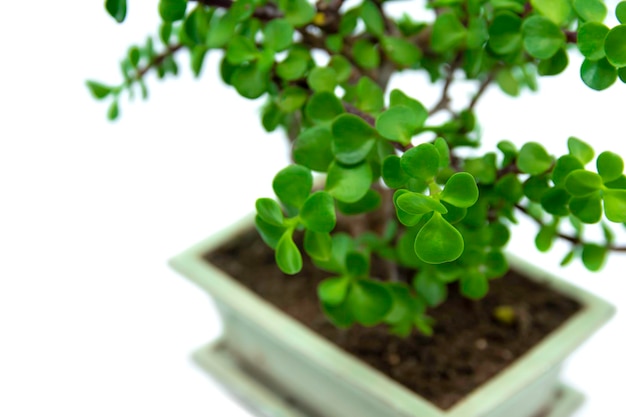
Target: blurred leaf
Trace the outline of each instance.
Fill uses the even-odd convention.
[[[342,114],[335,119],[332,124],[333,142],[333,152],[337,160],[342,163],[348,165],[356,164],[361,162],[365,159],[372,149],[375,143],[376,138],[374,129],[360,117],[350,114]]]
[[[294,28],[286,19],[278,18],[269,21],[263,29],[263,43],[265,47],[276,52],[280,52],[288,48],[293,43]]]
[[[470,270],[462,275],[460,285],[461,293],[466,297],[472,299],[480,299],[484,297],[487,293],[489,289],[489,284],[486,276],[482,273],[476,270]]]
[[[276,263],[280,270],[286,274],[292,275],[298,273],[302,268],[303,262],[301,254],[294,241],[290,232],[285,232],[278,242],[276,247],[275,258]]]
[[[360,15],[362,19],[367,31],[377,37],[381,37],[384,32],[384,21],[381,13],[378,7],[372,0],[367,0],[362,3],[360,10]]]
[[[306,229],[304,236],[304,248],[306,252],[311,258],[323,261],[329,260],[332,252],[332,239],[329,233],[316,232],[309,229]]]
[[[333,138],[329,127],[322,126],[315,126],[302,131],[295,141],[293,147],[293,156],[294,160],[297,164],[305,166],[312,170],[320,172],[326,172],[334,157],[331,149],[331,145]]]
[[[596,0],[573,0],[573,5],[574,9],[581,19],[587,22],[602,22],[605,18],[607,14],[607,9],[605,5],[602,1]]]
[[[105,0],[105,7],[110,16],[114,18],[118,23],[122,23],[125,19],[127,12],[127,0]]]
[[[281,201],[288,206],[300,208],[307,199],[311,191],[313,184],[313,178],[310,170],[300,165],[290,165],[277,173],[273,181],[272,186],[275,193]]]
[[[281,209],[279,205],[275,200],[267,198],[258,198],[255,205],[258,216],[269,225],[283,227],[284,216]]]
[[[545,172],[551,168],[553,161],[552,157],[550,156],[542,145],[536,142],[529,142],[524,144],[520,150],[517,161],[518,168],[523,172],[533,175],[538,175]]]
[[[604,47],[606,56],[611,64],[616,67],[626,67],[626,24],[622,24],[611,29],[605,38]]]
[[[595,61],[587,59],[584,60],[581,66],[581,78],[586,85],[591,88],[598,91],[603,90],[611,86],[617,80],[617,69],[605,58]]]
[[[453,50],[459,47],[465,42],[467,35],[467,30],[458,18],[454,12],[445,12],[438,16],[433,26],[431,37],[431,47],[436,52],[441,53]]]
[[[574,196],[583,197],[593,193],[601,189],[602,185],[602,179],[598,174],[582,169],[571,171],[565,179],[565,187],[568,192]]]
[[[605,151],[600,154],[597,159],[597,169],[599,174],[602,178],[602,181],[605,183],[613,181],[617,179],[622,175],[624,168],[624,164],[623,160],[620,155],[609,151]]]
[[[522,26],[523,41],[526,51],[532,56],[539,59],[549,59],[558,52],[565,43],[565,36],[559,26],[546,17],[538,16],[533,16],[526,19]]]
[[[324,233],[330,232],[334,229],[336,222],[336,217],[334,203],[333,199],[330,194],[324,191],[317,191],[309,196],[304,203],[300,212],[300,216],[306,228],[315,232]]]
[[[602,217],[602,202],[599,191],[584,197],[575,197],[570,200],[569,207],[573,215],[574,215],[584,223],[589,224],[598,223]]]
[[[305,110],[306,115],[313,121],[317,123],[329,122],[334,119],[339,115],[345,111],[340,100],[336,97],[334,93],[323,91],[324,92],[319,92],[312,95],[307,104]]]
[[[350,288],[351,282],[350,278],[345,276],[335,277],[324,279],[318,286],[317,292],[320,300],[324,303],[330,305],[337,305],[343,303],[346,298]]]
[[[373,326],[383,321],[385,317],[391,309],[393,300],[385,285],[377,281],[366,279],[362,279],[355,282],[352,286],[346,301],[353,316],[357,322],[365,326]]]
[[[184,18],[187,4],[187,0],[159,0],[159,13],[163,21],[168,22],[173,22]]]
[[[577,45],[582,55],[588,59],[593,60],[598,60],[605,57],[604,43],[608,33],[609,33],[609,28],[601,23],[590,22],[582,24],[578,31],[577,40]]]
[[[626,222],[626,190],[607,189],[603,191],[604,208],[605,214],[608,220],[619,223]]]

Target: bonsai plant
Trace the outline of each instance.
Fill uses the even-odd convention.
[[[453,283],[467,299],[483,299],[494,279],[504,276],[510,267],[504,252],[512,224],[521,216],[529,217],[539,226],[534,245],[544,252],[559,238],[572,245],[562,264],[580,260],[589,270],[599,271],[611,251],[626,251],[615,243],[614,225],[626,222],[626,179],[622,157],[609,151],[596,155],[589,143],[574,137],[567,139],[568,154],[552,156],[549,145],[530,141],[519,148],[505,139],[493,150],[480,150],[480,124],[474,113],[485,91],[494,84],[513,97],[525,89],[536,90],[536,76],[556,76],[567,68],[569,53],[582,53],[581,79],[590,89],[604,90],[619,80],[626,83],[626,25],[606,26],[607,7],[598,0],[475,1],[449,0],[427,2],[422,17],[393,17],[387,12],[389,2],[359,1],[352,5],[333,0],[313,4],[305,0],[258,1],[250,0],[159,0],[161,21],[158,36],[129,49],[121,65],[123,82],[116,87],[89,80],[88,85],[96,99],[109,100],[109,119],[117,119],[122,98],[138,90],[147,97],[146,74],[154,71],[160,78],[178,74],[177,53],[188,50],[193,72],[199,77],[207,54],[222,51],[221,78],[246,99],[266,98],[261,121],[266,130],[284,129],[292,145],[293,164],[279,171],[272,183],[277,199],[257,199],[255,224],[262,239],[274,250],[276,265],[286,274],[298,274],[307,258],[330,275],[318,285],[317,293],[323,312],[338,327],[385,325],[395,336],[432,335],[434,323],[428,310],[445,302]],[[386,90],[392,76],[398,72],[421,72],[441,88],[440,99],[431,109],[400,89]],[[125,19],[126,0],[106,0],[106,9],[119,23]],[[465,102],[450,94],[458,82],[473,85],[473,94]],[[585,233],[589,225],[600,225],[603,241],[591,241]],[[505,306],[494,312],[499,321],[512,320],[516,312]],[[626,23],[626,1],[614,8],[618,21]]]

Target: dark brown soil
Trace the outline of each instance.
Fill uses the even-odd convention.
[[[225,271],[265,299],[313,330],[443,409],[448,409],[466,395],[507,366],[580,309],[578,303],[518,274],[513,271],[503,278],[492,281],[490,294],[480,302],[463,299],[453,287],[447,303],[428,312],[436,321],[434,336],[428,337],[415,333],[406,339],[389,335],[384,326],[369,328],[357,326],[347,330],[336,329],[322,314],[316,294],[316,285],[329,275],[306,261],[302,272],[296,276],[285,276],[275,266],[273,253],[252,230],[214,252],[206,255],[206,259]],[[513,324],[505,324],[495,319],[493,313],[495,308],[503,305],[514,307],[517,318]]]

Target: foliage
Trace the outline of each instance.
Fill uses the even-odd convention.
[[[314,5],[307,0],[160,0],[158,9],[162,20],[157,37],[131,47],[121,65],[123,83],[114,87],[90,80],[87,84],[96,99],[110,100],[109,119],[118,118],[120,98],[139,89],[146,98],[145,74],[155,72],[159,78],[178,74],[177,52],[188,50],[193,72],[199,77],[208,52],[222,51],[221,78],[245,98],[266,98],[261,121],[267,131],[284,128],[293,144],[293,164],[281,170],[272,183],[277,199],[258,199],[256,224],[264,241],[275,250],[276,264],[287,274],[297,274],[303,266],[303,253],[331,276],[320,284],[318,294],[324,311],[336,326],[387,324],[392,332],[405,336],[415,329],[429,335],[433,326],[425,311],[445,301],[449,284],[457,282],[463,295],[475,300],[487,294],[490,280],[503,276],[509,268],[503,251],[518,215],[528,216],[538,224],[535,247],[546,252],[559,237],[572,244],[563,265],[578,257],[593,272],[601,268],[609,251],[626,249],[616,246],[609,223],[626,223],[626,179],[622,157],[606,151],[596,157],[592,147],[580,139],[569,137],[567,155],[553,156],[541,143],[529,142],[518,149],[508,141],[499,142],[497,151],[466,157],[461,148],[479,148],[479,128],[473,111],[486,89],[493,84],[514,97],[524,89],[536,89],[536,76],[556,76],[568,66],[568,55],[576,50],[585,58],[580,69],[581,80],[592,89],[604,90],[619,80],[626,83],[626,1],[617,5],[615,12],[620,24],[611,28],[603,23],[609,10],[600,0],[431,0],[424,6],[434,12],[428,20],[416,21],[407,16],[391,19],[382,0],[359,0],[350,7],[341,0],[321,0]],[[400,71],[426,72],[432,82],[442,85],[441,100],[431,109],[399,89],[386,93],[389,77]],[[475,96],[459,111],[452,110],[449,88],[461,78],[476,84]],[[126,0],[106,0],[106,11],[120,23],[126,18]],[[363,214],[377,211],[391,213],[384,226],[369,230]],[[584,236],[584,225],[601,223],[605,242],[589,242]],[[398,279],[398,267],[415,271],[408,283]],[[313,58],[312,51],[321,51],[329,57],[324,65]],[[387,266],[385,275],[371,269],[375,261]],[[337,230],[338,217],[347,218],[348,230]],[[324,174],[315,187],[314,172]],[[295,242],[302,235],[302,250]]]

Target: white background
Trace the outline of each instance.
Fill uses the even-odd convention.
[[[89,78],[114,83],[120,80],[116,65],[130,43],[143,41],[157,24],[156,1],[131,1],[127,23],[119,27],[104,11],[101,1],[59,1],[4,2],[1,9],[0,113],[0,416],[249,416],[189,361],[190,352],[219,335],[219,323],[208,297],[166,266],[168,258],[250,211],[257,196],[271,196],[271,176],[288,161],[281,134],[266,135],[259,125],[258,110],[262,102],[244,100],[218,81],[215,55],[207,62],[204,79],[197,81],[188,73],[186,56],[181,56],[182,77],[162,83],[150,78],[151,101],[122,102],[122,120],[112,124],[105,119],[106,106],[91,99],[83,82]],[[575,135],[593,144],[598,152],[609,148],[626,156],[623,99],[626,90],[621,83],[602,93],[592,92],[578,80],[577,60],[564,77],[541,80],[542,95],[523,93],[523,100],[512,100],[491,89],[478,109],[483,124],[486,149],[505,138],[520,144],[527,140],[542,141],[553,154],[564,153],[567,136]],[[531,249],[534,228],[525,224],[511,243],[511,251],[530,256],[539,264],[608,299],[620,309],[616,317],[572,357],[564,372],[566,381],[588,395],[588,400],[576,417],[621,416],[626,345],[621,335],[626,328],[625,257],[614,256],[603,273],[591,274],[576,264],[559,272],[558,263],[567,247],[561,246],[544,256]],[[421,76],[410,75],[393,81],[427,104],[435,100]]]

